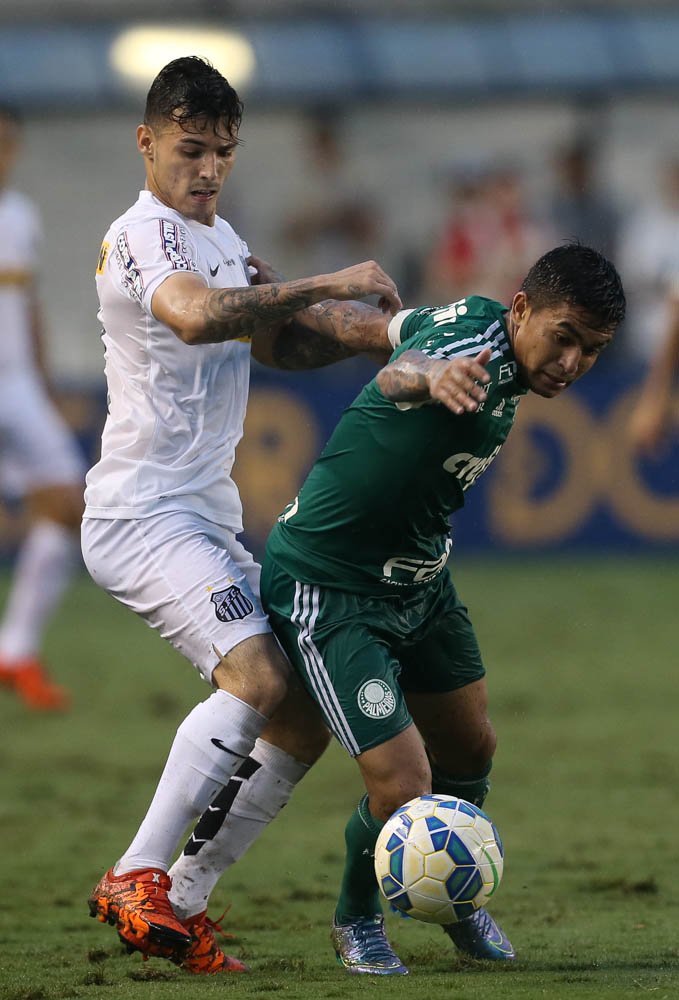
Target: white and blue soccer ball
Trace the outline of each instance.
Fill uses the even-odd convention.
[[[483,811],[467,801],[448,795],[427,794],[413,799],[402,806],[389,818],[378,837],[375,850],[375,870],[381,892],[394,908],[413,918],[430,923],[450,924],[470,916],[491,898],[499,886],[503,870],[503,846],[496,827]]]

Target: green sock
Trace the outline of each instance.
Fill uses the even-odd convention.
[[[461,798],[481,808],[490,788],[489,774],[492,766],[492,762],[485,768],[483,773],[474,778],[459,779],[446,774],[430,759],[432,775],[432,791],[436,794],[446,794]]]
[[[369,917],[381,913],[380,898],[374,870],[374,850],[376,841],[383,824],[372,816],[368,807],[368,796],[364,795],[350,818],[345,829],[346,853],[345,865],[340,892],[335,914],[335,921],[339,924],[347,924],[360,917]]]

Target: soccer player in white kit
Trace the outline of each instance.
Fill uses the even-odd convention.
[[[285,698],[289,667],[273,636],[259,599],[259,568],[235,536],[242,530],[240,499],[230,475],[247,401],[250,352],[270,363],[312,365],[350,354],[360,343],[341,340],[345,330],[361,331],[361,308],[365,308],[367,343],[372,309],[354,301],[343,306],[326,300],[351,300],[377,294],[384,308],[396,312],[401,304],[393,281],[372,260],[332,274],[283,283],[266,262],[251,255],[245,243],[216,212],[217,197],[234,164],[242,107],[236,93],[217,71],[201,59],[186,56],[167,65],[152,82],[136,143],[145,163],[146,185],[137,202],[110,227],[103,241],[96,273],[104,335],[109,411],[103,435],[101,459],[88,474],[82,532],[83,557],[94,580],[156,629],[190,660],[216,691],[191,711],[178,730],[149,810],[129,848],[96,886],[89,901],[91,915],[112,924],[129,948],[172,958],[190,972],[241,971],[244,965],[213,947],[213,926],[202,912],[183,924],[170,907],[168,867],[182,834],[247,759],[269,717]],[[283,755],[296,781],[304,764]]]
[[[79,561],[78,530],[81,521],[84,462],[74,439],[47,393],[42,342],[42,328],[36,281],[41,228],[37,209],[27,196],[6,186],[20,147],[21,123],[13,109],[0,106],[0,330],[0,487],[3,492],[23,500],[29,516],[29,529],[15,563],[8,599],[0,623],[0,684],[12,690],[30,709],[46,711],[63,710],[69,702],[66,692],[52,681],[39,657],[43,634]]]

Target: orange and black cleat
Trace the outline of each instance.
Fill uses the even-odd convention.
[[[44,665],[37,659],[29,658],[10,663],[0,660],[0,684],[12,689],[30,709],[38,711],[63,711],[69,707],[70,701],[68,693],[51,680]]]
[[[168,898],[171,882],[169,876],[163,871],[151,868],[138,870],[116,876],[111,869],[104,875],[93,891],[88,901],[90,915],[115,927],[121,940],[130,951],[141,951],[145,957],[150,955],[179,961],[193,943],[193,937],[176,917]]]
[[[182,959],[173,959],[178,966],[190,973],[208,975],[221,973],[240,972],[248,972],[248,968],[242,961],[224,953],[217,943],[215,933],[216,931],[227,937],[219,923],[207,917],[206,912],[202,912],[184,921],[184,925],[191,935],[191,944]]]

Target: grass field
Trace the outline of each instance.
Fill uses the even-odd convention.
[[[390,936],[412,973],[407,980],[348,976],[334,964],[327,933],[341,867],[343,826],[360,793],[355,766],[334,747],[308,777],[283,815],[218,887],[212,910],[231,904],[226,926],[237,936],[229,947],[252,965],[249,976],[193,978],[165,962],[124,955],[113,930],[88,918],[85,901],[91,886],[128,843],[147,804],[177,724],[207,689],[191,669],[147,628],[82,577],[49,632],[49,653],[57,676],[75,692],[69,716],[43,718],[25,713],[7,693],[0,693],[1,758],[0,777],[0,1000],[217,998],[370,998],[573,998],[679,997],[679,753],[677,643],[679,637],[677,565],[669,560],[462,562],[456,572],[458,587],[471,608],[489,671],[493,717],[500,741],[487,808],[500,828],[506,847],[505,877],[492,910],[507,928],[520,956],[515,965],[500,968],[461,963],[438,929],[389,916]]]

